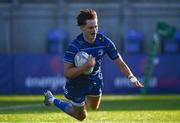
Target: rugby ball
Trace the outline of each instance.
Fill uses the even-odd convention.
[[[81,52],[78,52],[75,56],[74,60],[76,68],[77,67],[79,67],[85,64],[88,60],[89,54],[85,53],[87,52],[79,51]],[[94,68],[95,67],[92,67],[84,73],[86,75],[91,74],[89,73],[93,73],[92,72]]]

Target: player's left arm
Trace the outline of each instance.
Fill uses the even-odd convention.
[[[127,65],[123,60],[119,53],[118,52],[113,42],[109,39],[105,37],[105,41],[107,42],[106,47],[107,45],[106,50],[106,51],[108,55],[115,63],[122,72],[130,81],[132,83],[136,86],[139,87],[143,87],[143,86],[137,79],[133,74]]]
[[[142,87],[140,88],[144,87],[133,74],[130,69],[124,61],[120,55],[118,58],[114,60],[115,63],[122,72],[130,81],[132,83],[137,87]]]

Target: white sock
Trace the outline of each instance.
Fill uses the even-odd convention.
[[[56,98],[54,97],[53,97],[49,99],[49,101],[52,105],[53,103]]]

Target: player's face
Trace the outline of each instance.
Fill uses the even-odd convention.
[[[92,20],[87,20],[86,23],[86,25],[81,26],[81,29],[84,37],[86,41],[90,43],[94,43],[95,41],[98,30],[98,28],[97,19],[90,19]]]

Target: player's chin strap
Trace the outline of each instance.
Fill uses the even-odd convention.
[[[137,78],[133,75],[129,75],[128,78],[129,79],[131,83],[137,83],[138,82]]]

